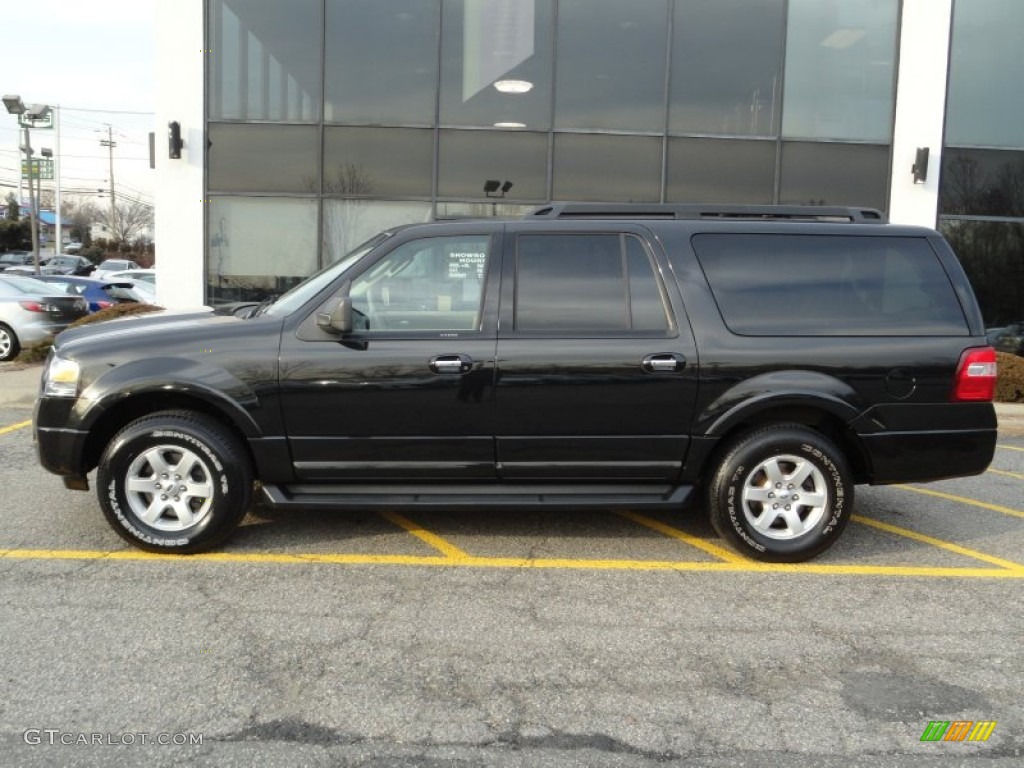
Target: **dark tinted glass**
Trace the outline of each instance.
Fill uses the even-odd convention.
[[[322,0],[209,0],[209,118],[214,119],[238,119],[292,121],[313,121],[318,119],[321,94]]]
[[[670,132],[773,136],[778,133],[784,24],[784,0],[675,0],[671,86]]]
[[[325,129],[324,148],[324,194],[350,197],[365,196],[430,196],[432,188],[433,130],[424,129],[374,128],[337,128],[329,127]]]
[[[524,132],[471,131],[443,130],[440,135],[439,178],[438,194],[442,197],[485,198],[489,196],[497,202],[504,199],[545,201],[548,135]],[[511,184],[504,194],[500,189],[507,183]],[[485,187],[495,186],[493,191],[485,192]]]
[[[299,126],[248,124],[208,124],[208,147],[209,189],[219,191],[258,191],[308,193],[315,194],[319,189],[319,130],[314,126]]]
[[[327,0],[326,21],[325,120],[329,122],[375,124],[432,124],[435,116],[437,66],[439,0]]]
[[[886,142],[891,140],[895,90],[895,61],[899,0],[789,0],[782,134],[790,138],[856,140]]]
[[[611,130],[663,132],[665,123],[665,73],[668,42],[667,37],[668,9],[666,0],[561,0],[558,9],[555,124],[557,129]]]
[[[668,324],[661,295],[646,251],[636,238],[611,234],[610,235],[524,235],[517,239],[515,327],[518,332],[554,331],[577,333],[665,331]]]
[[[444,0],[440,116],[441,124],[450,126],[511,127],[544,130],[551,126],[551,102],[553,22],[553,0],[532,0],[528,2],[480,2],[476,0]]]
[[[774,200],[776,142],[720,139],[674,138],[669,139],[666,200],[672,202],[700,202],[770,204]]]
[[[1018,84],[1024,81],[1024,4],[1017,0],[959,0],[954,4],[946,127],[946,144],[957,145],[1024,148],[1024,101],[1018,96]]]
[[[734,333],[753,336],[968,335],[966,321],[948,277],[926,239],[919,238],[713,234],[694,235],[693,244],[725,322]]]
[[[1009,333],[1002,333],[999,342],[994,337],[989,339],[999,350],[1024,354],[1024,224],[1004,222],[960,221],[947,219],[940,221],[940,229],[956,253],[969,278],[980,306],[987,328],[1006,328],[1016,324],[1021,327],[1021,337],[1015,346],[1008,337]]]
[[[1014,151],[947,148],[943,153],[940,189],[940,211],[949,214],[1024,217],[1024,151]]]
[[[659,202],[662,152],[662,138],[572,134],[555,134],[552,199],[571,201],[612,201]]]
[[[840,205],[862,206],[885,209],[889,177],[889,148],[884,146],[839,144],[835,143],[804,143],[788,142],[783,145],[781,175],[780,204]]]

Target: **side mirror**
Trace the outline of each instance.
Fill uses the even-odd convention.
[[[318,313],[316,320],[317,326],[325,332],[333,334],[346,334],[351,332],[353,328],[353,319],[351,298],[347,296],[339,300],[331,311]]]

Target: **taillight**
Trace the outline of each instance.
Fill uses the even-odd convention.
[[[105,309],[114,306],[114,302],[102,300],[96,302],[100,310],[101,309]]]
[[[991,347],[966,349],[961,356],[951,397],[952,402],[979,401],[993,401],[997,379],[997,366],[995,350]]]
[[[19,305],[25,310],[33,312],[46,312],[49,308],[48,306],[39,302],[26,300],[27,301],[19,301]]]

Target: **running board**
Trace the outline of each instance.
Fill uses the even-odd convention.
[[[611,509],[663,509],[676,510],[682,507],[692,490],[692,486],[646,485],[505,485],[499,484],[435,485],[302,484],[286,485],[264,484],[261,489],[265,505],[278,509],[328,508],[342,510],[371,509],[442,511],[456,509],[516,510],[533,509],[568,510]]]

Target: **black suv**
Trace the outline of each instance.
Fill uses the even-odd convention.
[[[47,362],[34,422],[41,462],[71,488],[87,490],[86,474],[97,466],[98,498],[109,523],[126,540],[148,551],[199,552],[221,543],[247,512],[256,481],[264,502],[276,508],[401,509],[504,508],[677,510],[692,496],[702,499],[717,531],[738,549],[756,559],[799,562],[830,547],[851,517],[855,484],[935,480],[984,472],[994,453],[996,360],[969,284],[949,245],[934,230],[886,224],[878,211],[834,208],[555,205],[522,219],[439,222],[391,229],[270,303],[231,314],[170,314],[131,319],[63,333]]]

